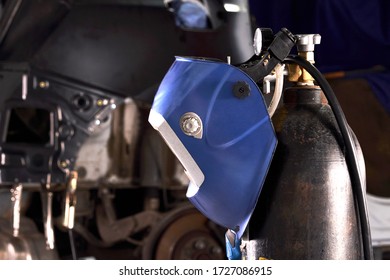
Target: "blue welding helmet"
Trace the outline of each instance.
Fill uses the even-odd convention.
[[[277,142],[274,130],[261,92],[257,85],[248,75],[232,65],[220,61],[208,60],[201,58],[177,57],[161,84],[153,102],[149,117],[149,121],[154,128],[159,131],[172,151],[184,167],[190,182],[187,192],[187,196],[194,206],[213,222],[237,232],[240,238],[245,229],[258,200]]]

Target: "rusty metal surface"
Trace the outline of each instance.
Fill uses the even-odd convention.
[[[205,217],[192,206],[186,205],[182,207],[178,208],[167,214],[153,230],[146,241],[143,251],[143,259],[175,260],[173,259],[181,260],[190,259],[194,260],[199,259],[224,259],[224,251],[223,244],[216,234],[223,236],[222,232],[219,232],[219,228]]]

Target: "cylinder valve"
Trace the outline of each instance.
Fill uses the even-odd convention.
[[[315,62],[314,57],[314,53],[315,45],[319,45],[321,41],[321,35],[317,34],[302,34],[298,35],[295,35],[297,42],[296,44],[298,52],[298,55],[309,61],[313,64]],[[314,80],[310,74],[307,71],[296,65],[288,65],[289,73],[289,81],[293,82],[297,82],[302,85],[313,85]]]

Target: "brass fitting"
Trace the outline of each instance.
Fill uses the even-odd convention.
[[[315,45],[320,44],[321,38],[320,34],[306,34],[302,35],[296,35],[297,43],[298,55],[302,57],[312,63],[314,63],[314,49]],[[288,78],[290,82],[295,82],[301,85],[314,85],[314,78],[304,69],[297,65],[288,65]]]

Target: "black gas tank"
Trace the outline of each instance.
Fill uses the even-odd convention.
[[[270,259],[359,259],[363,258],[358,219],[345,154],[344,143],[331,109],[319,88],[313,87],[293,87],[286,90],[284,94],[284,104],[276,111],[273,120],[278,140],[278,146],[258,203],[247,230],[244,254],[249,259],[265,258]],[[359,152],[360,163],[364,164],[360,148],[356,140],[356,145]]]

